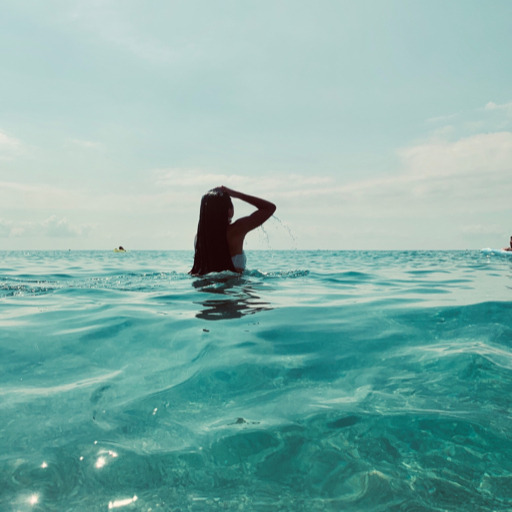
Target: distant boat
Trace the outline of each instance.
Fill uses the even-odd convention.
[[[126,252],[126,251],[122,246],[118,246],[120,247],[114,249],[114,252]]]

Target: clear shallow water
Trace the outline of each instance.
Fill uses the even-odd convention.
[[[268,252],[249,252],[249,270],[245,275],[198,279],[188,276],[192,252],[2,252],[0,261],[0,511],[162,510],[181,511],[223,510],[274,511],[503,511],[512,509],[512,258],[475,252]]]

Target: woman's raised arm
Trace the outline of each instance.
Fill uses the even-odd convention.
[[[247,232],[258,227],[271,217],[276,210],[276,205],[270,201],[254,196],[253,196],[222,186],[221,189],[231,197],[241,200],[257,208],[257,211],[250,215],[237,220],[236,222],[243,231]]]

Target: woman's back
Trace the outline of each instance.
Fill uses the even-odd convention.
[[[276,205],[266,200],[235,191],[226,187],[220,187],[210,191],[202,197],[194,260],[194,264],[190,273],[202,275],[210,272],[228,270],[241,272],[245,269],[246,261],[243,245],[247,233],[263,224],[276,211]],[[234,212],[231,197],[237,198],[254,206],[258,209],[250,215],[239,219],[232,224],[230,222]]]

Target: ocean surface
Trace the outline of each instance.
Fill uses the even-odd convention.
[[[191,277],[192,252],[0,252],[0,511],[352,511],[356,512],[399,511],[512,511],[512,257],[477,251],[434,252],[248,251],[248,270],[242,277],[227,273],[201,278]]]

